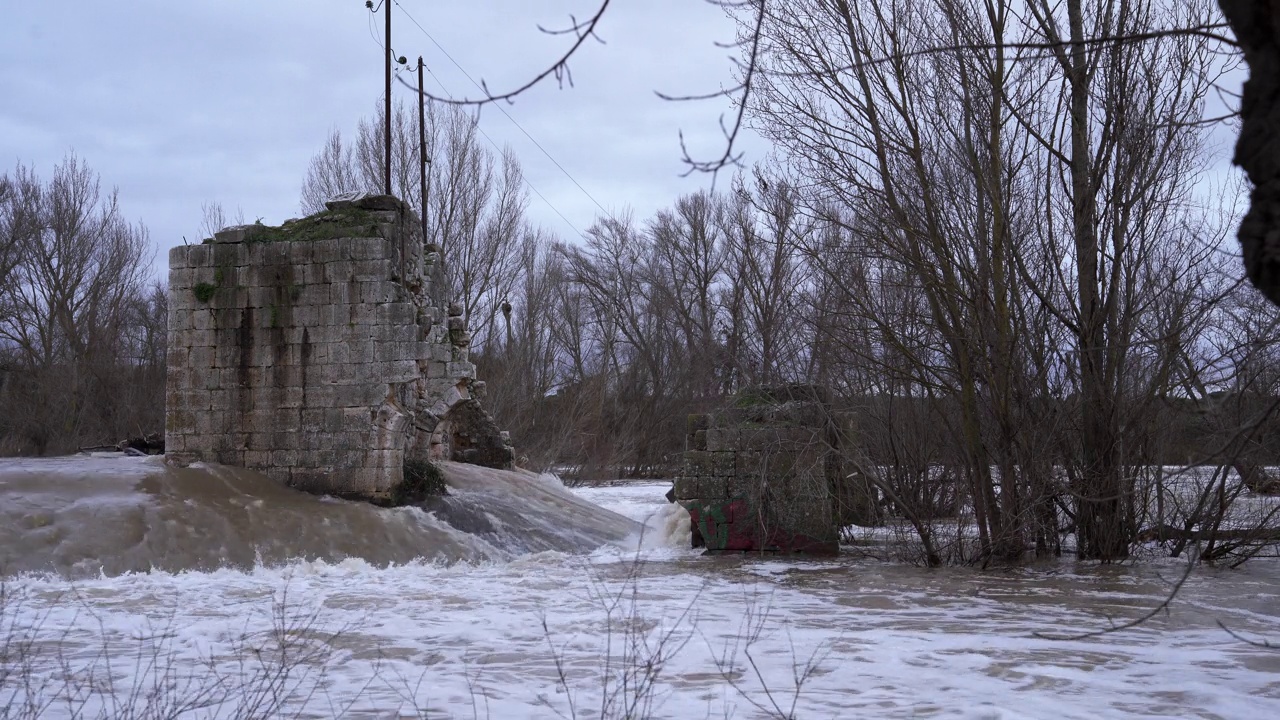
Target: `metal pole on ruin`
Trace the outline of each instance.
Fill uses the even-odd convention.
[[[385,194],[392,195],[392,138],[391,133],[392,117],[391,96],[392,74],[391,19],[391,10],[392,0],[383,0],[385,7],[385,121],[384,129],[385,135],[384,151],[385,149],[384,188]]]
[[[417,70],[418,80],[419,102],[418,114],[419,124],[420,172],[420,187],[422,239],[424,250],[428,242],[428,231],[427,216],[428,204],[427,181],[427,168],[429,161],[425,137],[425,105],[424,82],[424,62],[422,56],[419,56]]]

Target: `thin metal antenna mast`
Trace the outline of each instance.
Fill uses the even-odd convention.
[[[422,56],[419,56],[417,69],[419,98],[419,136],[420,158],[420,186],[421,208],[422,240],[425,248],[429,244],[427,215],[428,205],[427,174],[427,167],[429,163],[425,134],[425,123],[424,62]]]
[[[391,18],[391,0],[382,0],[385,7],[385,102],[384,108],[385,114],[385,156],[385,166],[384,170],[385,186],[385,194],[392,195],[392,138],[391,134],[392,118],[391,93],[392,75]]]
[[[393,59],[391,44],[391,8],[392,0],[381,0],[379,7],[385,6],[385,40],[384,49],[385,53],[384,124],[385,141],[384,146],[384,194],[392,195],[392,140],[391,129],[392,125],[391,106],[392,65]],[[365,0],[365,7],[372,13],[376,15],[378,8],[374,6],[373,0]]]

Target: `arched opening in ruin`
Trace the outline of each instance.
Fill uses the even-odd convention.
[[[505,434],[498,427],[493,419],[475,399],[463,399],[445,413],[430,434],[428,448],[428,457],[433,460],[449,460],[502,469],[511,469],[514,464],[514,453]]]

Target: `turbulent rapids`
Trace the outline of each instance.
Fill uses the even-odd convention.
[[[430,507],[389,509],[292,492],[252,472],[217,466],[172,469],[154,459],[78,458],[0,463],[0,718],[63,717],[62,708],[85,702],[82,717],[154,717],[148,702],[193,703],[183,718],[620,717],[620,702],[644,704],[643,718],[776,717],[771,702],[785,697],[794,717],[1109,718],[1193,717],[1226,718],[1280,717],[1280,658],[1272,646],[1280,632],[1280,564],[1265,559],[1235,571],[1201,567],[1184,579],[1182,560],[1108,566],[1064,562],[983,572],[965,568],[930,570],[860,558],[855,547],[830,558],[703,554],[689,547],[689,514],[664,499],[667,482],[566,489],[552,479],[450,464],[442,467],[452,494]],[[1146,615],[1165,600],[1179,578],[1185,580],[1167,610],[1132,629],[1075,640],[1070,637]]]
[[[0,576],[46,571],[70,578],[159,570],[170,572],[279,565],[296,560],[336,562],[356,557],[378,567],[420,560],[441,562],[507,560],[521,554],[550,550],[580,553],[638,534],[640,524],[578,498],[552,477],[449,463],[440,464],[451,493],[422,507],[382,508],[294,491],[250,470],[212,465],[173,468],[159,458],[79,457],[41,460],[0,460]]]

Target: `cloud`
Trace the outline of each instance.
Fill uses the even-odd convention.
[[[21,160],[45,174],[73,148],[111,186],[118,186],[124,211],[150,227],[161,271],[169,247],[195,238],[202,202],[217,201],[273,223],[297,214],[300,187],[308,162],[334,127],[350,132],[382,93],[382,21],[357,2],[223,0],[214,4],[151,0],[113,4],[50,1],[7,5],[0,33],[0,161],[5,167]],[[727,101],[667,103],[652,92],[707,92],[733,82],[729,51],[713,43],[733,39],[734,26],[718,9],[690,0],[653,0],[643,3],[615,2],[600,29],[606,44],[588,43],[571,67],[575,87],[559,90],[550,82],[503,109],[609,211],[633,208],[640,217],[710,182],[705,176],[682,179],[677,133],[682,130],[707,157],[721,151],[717,117],[730,111]],[[527,3],[400,0],[393,5],[393,50],[412,59],[422,54],[432,70],[431,85],[457,95],[476,90],[454,63],[495,89],[517,85],[558,56],[570,38],[542,35],[536,26],[560,27],[593,11],[592,0]],[[529,211],[535,220],[562,236],[581,230],[585,230],[600,210],[515,124],[495,108],[484,109],[481,124],[497,145],[511,144],[524,164],[527,177],[554,209],[533,195]],[[419,21],[452,60],[408,18]],[[755,140],[748,145],[758,160],[764,146]],[[392,93],[409,98],[411,93],[397,84]]]

